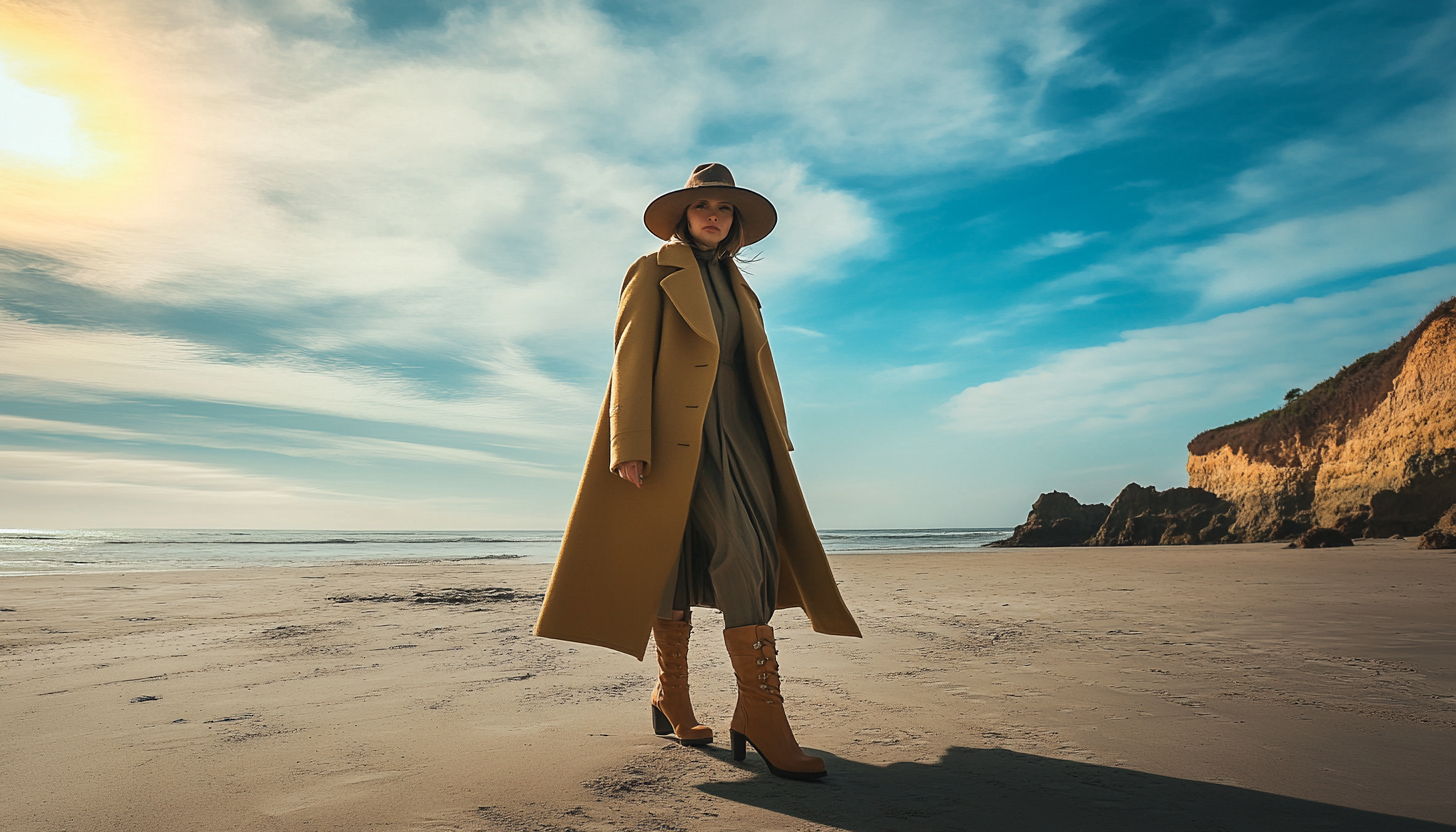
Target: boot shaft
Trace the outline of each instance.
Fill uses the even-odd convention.
[[[659,669],[658,680],[651,699],[655,733],[661,735],[672,733],[685,745],[703,745],[712,741],[713,735],[711,728],[701,724],[694,714],[689,694],[687,656],[691,625],[687,622],[657,618],[653,630]]]
[[[740,702],[744,696],[778,705],[782,704],[776,646],[772,627],[765,625],[752,625],[724,630],[725,642],[739,688]]]
[[[692,627],[688,622],[657,618],[653,626],[653,632],[659,671],[659,680],[665,685],[686,685],[688,672],[687,663],[688,646]]]

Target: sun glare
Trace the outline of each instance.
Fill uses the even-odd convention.
[[[9,75],[4,64],[0,62],[0,158],[11,164],[33,162],[56,167],[74,167],[83,161],[72,108],[64,99],[31,89]]]
[[[147,164],[148,150],[139,97],[127,86],[127,72],[85,20],[0,8],[0,179],[5,203],[39,213],[65,212],[100,206],[133,190]]]

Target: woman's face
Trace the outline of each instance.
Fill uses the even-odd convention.
[[[700,247],[707,249],[716,248],[728,234],[734,218],[734,208],[730,203],[719,200],[703,199],[690,204],[686,211],[691,234]]]

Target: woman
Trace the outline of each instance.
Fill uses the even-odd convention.
[[[696,168],[684,188],[663,195],[646,208],[645,225],[667,244],[633,264],[624,280],[617,318],[613,370],[580,486],[536,629],[537,635],[609,647],[643,659],[649,631],[656,645],[660,675],[651,700],[655,729],[693,746],[712,742],[712,730],[696,721],[688,695],[686,656],[693,606],[715,606],[725,613],[724,636],[739,688],[730,734],[735,761],[751,743],[776,775],[804,779],[823,777],[823,760],[801,752],[783,712],[771,618],[775,608],[802,607],[816,632],[853,636],[861,635],[838,590],[794,474],[781,394],[756,297],[734,263],[740,249],[765,237],[776,224],[776,212],[766,197],[736,186],[726,166],[709,164]]]

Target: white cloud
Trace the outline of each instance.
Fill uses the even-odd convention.
[[[814,330],[796,326],[781,325],[773,328],[774,330],[792,333],[813,338],[822,338],[826,337],[825,333]]]
[[[1306,140],[1284,148],[1274,161],[1236,175],[1225,193],[1210,201],[1161,206],[1159,216],[1126,238],[1134,246],[1038,287],[1047,298],[1117,284],[1190,291],[1214,308],[1237,308],[1276,295],[1300,292],[1368,270],[1396,266],[1451,250],[1456,244],[1456,178],[1450,175],[1450,164],[1456,161],[1456,145],[1443,137],[1444,146],[1425,148],[1427,177],[1421,188],[1402,181],[1388,182],[1380,189],[1394,194],[1375,199],[1357,183],[1401,169],[1390,157],[1416,154],[1415,144],[1428,144],[1433,135],[1450,136],[1440,122],[1426,117],[1410,120],[1402,145],[1368,137],[1340,146]],[[1148,245],[1148,241],[1197,233],[1236,222],[1249,229],[1218,234],[1203,242]],[[1443,121],[1456,130],[1456,100],[1442,102]]]
[[[1002,165],[1054,158],[1103,141],[1121,128],[1050,128],[1040,123],[1041,96],[1054,78],[1121,83],[1085,57],[1071,21],[1084,2],[974,4],[956,10],[900,4],[761,3],[692,9],[652,41],[629,42],[609,19],[584,2],[504,3],[456,10],[428,54],[363,38],[346,2],[318,0],[305,6],[202,2],[160,7],[147,3],[88,8],[149,81],[157,162],[147,191],[103,211],[70,213],[64,227],[37,225],[24,210],[0,215],[0,239],[77,264],[64,279],[185,308],[227,307],[264,323],[281,310],[331,310],[278,327],[274,334],[302,350],[380,345],[477,357],[530,341],[555,355],[600,355],[622,271],[652,241],[640,227],[641,207],[703,160],[683,155],[697,146],[735,167],[742,183],[768,193],[781,208],[781,228],[765,243],[755,279],[767,284],[836,277],[838,261],[884,250],[879,220],[861,197],[817,180],[806,159],[878,173],[971,160]],[[1189,59],[1235,68],[1239,63],[1221,52]],[[1010,87],[1002,69],[1009,60],[1026,77]],[[754,32],[747,39],[714,37],[728,30]]]
[[[830,189],[810,183],[802,164],[773,166],[750,166],[745,170],[750,176],[736,175],[744,183],[761,181],[764,192],[773,194],[779,222],[774,231],[757,249],[765,255],[761,265],[747,266],[751,280],[772,287],[787,280],[831,280],[840,276],[835,267],[851,256],[879,253],[884,247],[879,226],[864,200],[843,191]]]
[[[1106,294],[1076,294],[1069,292],[1046,292],[1042,294],[1048,300],[1023,302],[1005,309],[987,318],[975,320],[967,327],[969,331],[952,342],[952,346],[970,346],[1009,336],[1020,330],[1063,312],[1092,306],[1105,298]]]
[[[210,1],[163,8],[140,3],[91,9],[117,37],[117,53],[133,55],[149,83],[157,164],[144,191],[104,209],[67,211],[65,223],[39,223],[28,210],[0,211],[0,241],[72,264],[59,278],[132,298],[194,309],[227,309],[261,324],[286,316],[270,333],[301,351],[384,346],[484,360],[527,343],[556,356],[592,356],[603,365],[620,275],[653,241],[641,226],[641,210],[656,194],[676,186],[699,159],[683,156],[707,120],[720,116],[718,98],[701,95],[705,78],[723,77],[699,59],[703,39],[694,31],[673,34],[650,50],[626,44],[608,19],[583,2],[507,3],[457,11],[428,55],[360,38],[346,2],[264,10]],[[781,210],[780,230],[766,242],[755,279],[769,287],[793,279],[834,279],[840,260],[878,250],[882,231],[863,199],[815,179],[794,147],[751,141],[721,147],[743,183],[768,194]],[[321,39],[275,29],[285,11],[292,25]]]
[[[11,432],[43,433],[55,436],[92,438],[155,446],[189,446],[228,450],[242,450],[308,459],[356,462],[373,459],[414,461],[446,465],[460,465],[514,475],[555,479],[575,479],[577,470],[564,470],[467,448],[348,435],[309,430],[243,425],[208,425],[169,423],[166,432],[143,431],[68,421],[0,415],[0,433]]]
[[[432,426],[476,433],[484,432],[550,442],[572,434],[571,419],[592,410],[596,397],[537,373],[519,356],[503,355],[493,361],[493,373],[476,379],[474,388],[455,398],[442,398],[408,378],[360,366],[331,366],[297,355],[247,360],[180,339],[39,325],[0,311],[0,369],[12,390],[18,381],[63,397],[67,388],[77,389],[83,398],[159,398],[231,403],[394,423]]]
[[[1377,204],[1359,207],[1324,216],[1312,216],[1280,222],[1254,231],[1227,235],[1210,244],[1186,252],[1172,261],[1171,270],[1192,285],[1201,287],[1205,298],[1218,304],[1298,289],[1367,269],[1412,260],[1456,247],[1456,180]]]
[[[910,384],[944,377],[949,374],[955,369],[954,365],[946,362],[931,363],[891,367],[877,372],[871,377],[878,382],[888,384]]]
[[[1106,232],[1054,231],[1043,235],[1034,241],[1024,244],[1016,249],[1015,253],[1027,259],[1039,259],[1075,250],[1098,238],[1106,236]]]
[[[328,492],[271,477],[257,475],[218,466],[182,461],[108,456],[97,454],[0,448],[0,468],[6,481],[47,482],[59,485],[80,486],[90,485],[103,487],[130,486],[169,489],[188,493],[211,492],[233,495],[322,496]]]
[[[1166,71],[1152,76],[1142,85],[1130,90],[1129,100],[1103,118],[1103,129],[1110,133],[1117,133],[1130,123],[1150,115],[1186,107],[1192,97],[1236,79],[1254,77],[1287,83],[1297,83],[1308,78],[1312,68],[1299,63],[1300,49],[1290,47],[1304,27],[1314,20],[1314,16],[1288,16],[1253,30],[1244,36],[1190,49]]]
[[[441,528],[550,528],[559,524],[559,518],[515,505],[502,507],[487,499],[393,498],[311,487],[287,479],[255,474],[225,466],[151,458],[0,447],[0,525],[28,528],[349,528],[356,529]]]
[[[1180,191],[1150,198],[1151,220],[1113,240],[1112,252],[1102,260],[1038,287],[1039,298],[1118,285],[1195,293],[1212,309],[1240,308],[1279,295],[1305,291],[1364,270],[1395,266],[1452,249],[1456,238],[1456,97],[1448,94],[1402,113],[1399,117],[1355,130],[1342,126],[1323,133],[1305,135],[1268,151],[1254,164],[1230,177],[1216,192],[1191,195]]]
[[[1085,38],[1073,31],[1070,19],[1086,2],[960,4],[952,13],[935,4],[873,3],[847,4],[812,0],[797,3],[757,2],[723,7],[706,5],[703,34],[691,33],[678,48],[687,63],[703,44],[718,41],[730,62],[755,83],[728,91],[737,110],[791,122],[793,142],[838,162],[881,172],[912,170],[974,160],[995,165],[1058,157],[1080,140],[1039,123],[1042,94],[1054,75],[1074,70],[1087,77],[1106,72],[1078,54]],[[1003,63],[1013,63],[1026,78],[1008,91]],[[726,31],[753,32],[751,37],[724,39],[705,34]]]
[[[1245,36],[1183,50],[1169,68],[1146,79],[1123,77],[1094,58],[1077,17],[1095,2],[1070,0],[1035,3],[995,2],[944,4],[802,0],[791,4],[762,0],[724,6],[706,3],[672,54],[683,67],[721,50],[734,70],[752,84],[725,84],[720,94],[732,110],[790,124],[774,140],[840,166],[883,174],[967,166],[990,170],[1053,161],[1122,137],[1150,115],[1184,107],[1205,92],[1236,78],[1263,75],[1294,80],[1289,44],[1302,24],[1280,22],[1256,29]],[[1059,86],[1117,88],[1123,101],[1091,119],[1058,121],[1048,108],[1049,93]],[[752,31],[752,37],[713,37],[725,31]]]
[[[1308,387],[1367,350],[1384,347],[1456,287],[1456,266],[1443,266],[1375,281],[1363,289],[1256,308],[1196,323],[1130,331],[1111,344],[1065,351],[1022,373],[965,389],[944,405],[941,411],[951,429],[994,435],[1033,432],[1055,427],[1060,431],[1093,432],[1140,424],[1153,424],[1191,412],[1205,412],[1225,402],[1253,400],[1275,388],[1297,385]],[[1384,332],[1389,341],[1372,346],[1370,338]]]
[[[1175,234],[1196,227],[1255,217],[1264,221],[1250,230],[1232,233],[1172,257],[1168,269],[1218,304],[1311,286],[1365,269],[1417,259],[1456,247],[1456,177],[1451,176],[1456,159],[1456,97],[1447,96],[1355,136],[1298,139],[1278,149],[1267,162],[1244,171],[1232,180],[1225,195],[1209,203],[1180,206],[1168,211],[1153,225]]]
[[[0,432],[33,432],[69,436],[77,436],[124,441],[140,441],[155,440],[154,434],[107,426],[56,420],[39,419],[0,414]]]
[[[1341,210],[1393,198],[1450,182],[1450,173],[1456,160],[1456,97],[1448,95],[1365,129],[1301,137],[1268,152],[1263,160],[1232,177],[1224,191],[1207,200],[1157,204],[1152,230],[1165,234],[1182,234],[1192,230],[1233,222],[1254,220],[1270,224],[1303,217],[1338,214]]]

